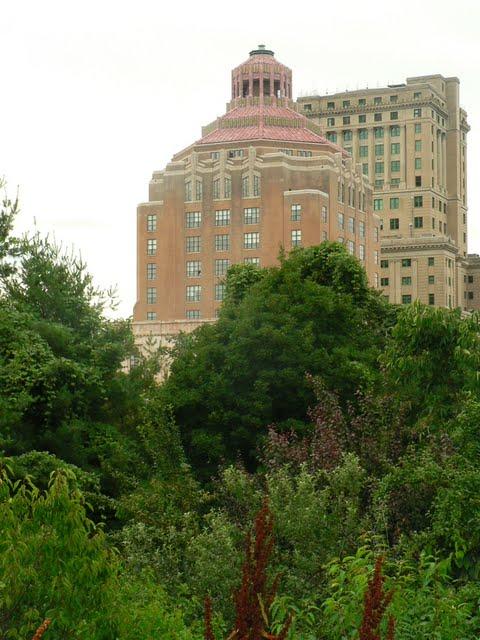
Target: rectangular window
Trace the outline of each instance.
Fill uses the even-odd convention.
[[[349,217],[348,220],[348,231],[353,234],[355,233],[355,220],[353,217]]]
[[[243,245],[245,249],[254,249],[259,248],[260,244],[260,233],[258,232],[254,232],[250,233],[244,233],[244,245]]]
[[[409,293],[408,295],[402,295],[402,304],[410,304],[412,301],[412,297]]]
[[[185,215],[185,224],[186,228],[198,228],[201,226],[202,214],[201,212],[187,212]]]
[[[368,163],[363,163],[362,166],[362,172],[364,175],[368,175]]]
[[[390,95],[390,102],[393,103],[397,103],[398,101],[398,95]]]
[[[393,197],[395,198],[390,198],[390,209],[399,209],[399,198],[397,197]]]
[[[348,142],[352,140],[352,131],[348,130],[343,132],[343,137],[345,142]]]
[[[155,255],[157,250],[157,240],[155,239],[148,239],[147,242],[147,255]]]
[[[334,117],[331,117],[327,118],[327,126],[331,127],[334,126],[335,126],[335,119]]]
[[[421,170],[422,166],[422,159],[420,158],[415,158],[415,169],[417,170]]]
[[[200,317],[200,311],[198,310],[192,309],[188,309],[190,310],[186,310],[186,319],[194,320],[195,319],[199,319]]]
[[[391,172],[399,172],[400,170],[400,161],[396,160],[395,161],[391,161]]]
[[[421,133],[422,129],[422,127],[421,123],[415,123],[414,129],[415,133]]]
[[[379,252],[376,250],[374,250],[374,264],[378,265],[379,263]]]
[[[203,190],[202,183],[200,180],[196,180],[196,182],[195,199],[198,201],[202,199],[203,195]]]
[[[229,150],[228,153],[228,157],[231,158],[243,157],[243,150],[241,149],[236,149],[232,150]]]
[[[365,259],[365,245],[361,244],[359,246],[359,256],[360,260],[364,261]]]
[[[428,278],[428,284],[435,284],[435,276],[433,275],[429,275]]]
[[[156,287],[148,287],[147,290],[147,303],[150,304],[155,304],[157,301],[157,291]]]
[[[391,155],[399,155],[400,153],[400,143],[391,143]]]
[[[344,229],[344,215],[343,213],[339,213],[337,214],[338,222],[338,226],[340,229]]]
[[[416,108],[413,113],[414,117],[422,117],[422,109],[420,108]]]
[[[218,178],[214,180],[213,181],[213,190],[212,195],[213,199],[220,199],[220,179]]]
[[[378,156],[383,156],[384,154],[384,145],[382,144],[376,144],[375,147],[375,155]]]
[[[259,222],[260,213],[260,209],[256,207],[254,208],[245,208],[244,211],[244,224],[258,224]]]
[[[375,198],[374,201],[374,210],[377,211],[383,210],[383,199],[381,198]]]
[[[243,176],[242,179],[242,197],[248,197],[249,195],[249,177],[247,176]]]
[[[190,201],[192,200],[192,186],[191,181],[187,181],[186,183],[185,181],[185,201],[189,202]]]
[[[405,259],[402,259],[401,264],[402,267],[411,267],[411,259],[407,258],[403,258]]]
[[[359,236],[360,238],[364,238],[365,236],[365,222],[361,221],[359,221]]]
[[[417,187],[421,187],[422,185],[422,177],[420,176],[415,176],[415,186]]]
[[[403,277],[402,278],[402,285],[410,285],[412,284],[412,280],[411,276],[405,276]]]
[[[355,244],[353,241],[349,240],[347,242],[347,249],[350,254],[353,255],[355,254]]]
[[[258,175],[254,175],[253,178],[253,196],[256,197],[260,196],[260,178]]]
[[[326,136],[329,141],[335,143],[337,142],[337,133],[335,132],[327,132]]]
[[[302,233],[301,230],[292,230],[291,233],[291,243],[293,247],[297,246],[301,246]]]
[[[390,133],[391,137],[399,137],[400,135],[400,126],[396,125],[394,125],[390,127]]]
[[[211,159],[214,160],[218,160],[220,156],[220,153],[217,151],[213,151],[215,152],[211,152]]]
[[[186,276],[189,277],[200,277],[201,275],[201,262],[199,261],[187,261],[186,264]]]
[[[230,210],[216,210],[215,213],[215,226],[226,226],[230,225],[230,221],[231,217]]]
[[[382,113],[375,113],[374,116],[374,121],[377,122],[381,122],[382,120]]]
[[[368,157],[368,146],[366,145],[364,145],[359,147],[359,156],[362,157]]]
[[[419,216],[415,217],[414,218],[414,227],[417,228],[423,228],[423,217]]]
[[[415,151],[417,152],[421,152],[422,150],[422,140],[415,140]]]
[[[429,293],[428,295],[429,305],[434,305],[435,303],[435,294],[433,293]]]
[[[350,105],[350,100],[343,100],[342,106],[344,107],[342,108],[348,108]]]
[[[322,222],[325,223],[326,223],[328,219],[328,215],[327,208],[326,206],[322,206]]]
[[[228,269],[230,265],[230,260],[228,259],[215,259],[215,276],[223,276],[226,274]]]
[[[360,129],[359,132],[359,138],[360,140],[364,140],[368,139],[368,130],[366,129]]]
[[[382,162],[376,162],[375,165],[375,173],[378,174],[383,174],[384,172],[384,163]]]
[[[380,282],[382,287],[386,287],[389,286],[389,278],[387,277],[383,277]]]
[[[382,97],[374,97],[374,105],[378,105],[382,103]]]
[[[422,92],[414,92],[413,97],[416,101],[416,99],[420,99],[422,94],[420,93]]]
[[[218,251],[228,251],[230,248],[230,238],[229,234],[219,234],[215,235],[215,250]]]
[[[374,183],[375,189],[378,189],[383,188],[384,184],[384,180],[382,179],[375,179]]]
[[[390,221],[390,229],[393,230],[398,230],[399,228],[399,218],[391,218]]]
[[[147,280],[155,280],[157,276],[157,265],[154,263],[150,263],[148,264],[147,265]]]
[[[305,157],[312,157],[312,151],[300,150],[297,153],[298,156]]]
[[[423,207],[423,196],[414,196],[414,206],[415,208],[419,208]]]
[[[344,126],[345,125],[350,124],[350,116],[344,116],[342,121],[343,121]]]
[[[396,188],[394,187],[399,187],[400,183],[400,179],[398,178],[391,178],[390,182],[390,186]]]
[[[358,116],[358,122],[361,123],[366,123],[366,115],[364,114],[362,114]]]
[[[381,260],[381,265],[380,263],[381,268],[388,268],[389,266],[389,261],[384,259],[385,260]]]
[[[384,131],[383,127],[376,127],[374,130],[374,137],[378,139],[384,137]]]
[[[155,232],[157,229],[157,215],[155,214],[148,214],[147,217],[147,232]]]
[[[260,258],[258,257],[248,257],[244,258],[244,264],[249,264],[260,267]]]
[[[360,98],[358,101],[358,106],[365,106],[366,104],[366,99],[364,98]]]
[[[186,252],[189,253],[195,253],[200,252],[201,248],[201,240],[200,236],[190,236],[186,238]]]
[[[474,276],[472,275],[468,275],[468,283],[473,284],[474,280]]]
[[[297,221],[301,220],[301,212],[302,208],[300,204],[292,204],[291,207],[291,220],[293,221]]]
[[[186,298],[187,302],[200,301],[201,297],[201,286],[199,285],[190,285],[186,287]]]
[[[224,180],[224,195],[226,199],[229,198],[231,198],[231,178],[227,177]]]
[[[327,102],[327,108],[330,109],[334,109],[335,107],[335,103],[333,102]]]
[[[157,319],[157,313],[152,311],[148,311],[146,315],[147,320],[149,321],[153,321]]]
[[[390,119],[393,120],[398,120],[398,111],[393,111],[395,112],[390,112]]]
[[[215,301],[223,301],[225,296],[226,286],[224,283],[218,283],[216,284],[215,285]]]

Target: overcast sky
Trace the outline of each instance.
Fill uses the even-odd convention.
[[[345,0],[338,2],[309,1],[284,3],[267,0],[173,2],[105,0],[1,0],[0,5],[0,58],[3,67],[0,94],[0,174],[8,180],[11,193],[19,186],[22,212],[17,225],[19,231],[33,228],[34,218],[40,231],[54,233],[57,239],[81,252],[100,286],[118,285],[120,300],[119,315],[130,316],[135,299],[135,231],[136,205],[146,200],[151,172],[163,168],[173,154],[200,137],[201,127],[223,113],[230,90],[230,70],[248,57],[248,52],[262,42],[274,50],[278,60],[292,68],[294,95],[378,86],[405,81],[405,77],[437,73],[461,78],[460,95],[472,129],[468,137],[469,193],[469,252],[480,252],[480,136],[477,125],[480,121],[480,0]]]

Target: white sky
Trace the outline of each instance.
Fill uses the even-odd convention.
[[[461,78],[461,104],[467,111],[472,130],[469,136],[469,252],[480,252],[480,183],[480,138],[477,125],[480,121],[480,0],[346,0],[330,3],[319,0],[289,3],[267,0],[173,2],[106,0],[1,0],[0,5],[0,59],[2,63],[0,98],[0,175],[6,176],[12,194],[19,185],[22,211],[18,221],[18,230],[32,229],[34,217],[40,232],[54,232],[57,239],[80,250],[98,284],[105,287],[117,283],[121,301],[119,315],[130,316],[135,299],[135,234],[136,204],[146,200],[151,172],[163,168],[173,154],[200,137],[201,127],[223,113],[230,90],[230,70],[248,57],[248,52],[262,42],[274,50],[278,60],[293,68],[294,96],[316,89],[322,93],[403,82],[406,77],[436,73]]]

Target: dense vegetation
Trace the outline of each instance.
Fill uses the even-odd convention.
[[[238,612],[251,607],[258,629],[277,638],[332,640],[379,637],[365,630],[376,594],[383,611],[382,636],[402,640],[471,640],[480,636],[480,362],[479,317],[415,304],[396,309],[368,287],[363,267],[338,244],[330,243],[281,256],[278,268],[231,267],[227,277],[227,297],[218,321],[177,339],[169,379],[157,382],[162,353],[136,354],[129,322],[108,320],[104,314],[112,298],[96,289],[82,261],[43,237],[16,238],[12,233],[16,204],[5,197],[0,217],[0,638],[29,639],[45,618],[52,620],[44,638],[195,640],[226,637],[240,625]],[[244,559],[246,534],[260,511],[270,562],[262,564],[261,589],[249,591],[259,556],[254,547]],[[137,367],[122,367],[134,354]],[[254,543],[258,545],[260,521],[258,515]],[[207,596],[207,631],[202,619]]]

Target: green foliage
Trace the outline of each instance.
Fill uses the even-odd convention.
[[[227,303],[217,323],[200,328],[193,334],[179,341],[173,355],[171,373],[162,390],[162,399],[172,407],[190,458],[197,469],[213,471],[221,458],[232,461],[240,454],[249,467],[254,463],[253,454],[268,425],[273,422],[279,425],[305,422],[307,409],[313,399],[312,389],[305,376],[306,372],[321,375],[328,387],[336,390],[342,401],[352,397],[356,389],[370,387],[377,378],[376,361],[383,338],[371,322],[371,307],[380,308],[378,298],[368,290],[363,269],[343,248],[335,244],[327,244],[319,254],[309,249],[294,252],[279,267],[262,271],[262,275],[239,268],[232,271],[232,290],[238,288],[242,293],[231,293],[237,304]],[[247,288],[243,286],[243,277],[250,282]],[[354,289],[354,295],[348,291],[348,282]],[[328,269],[322,266],[327,255]],[[256,281],[252,284],[249,277],[253,274]]]
[[[52,638],[75,637],[113,638],[112,626],[107,614],[110,608],[114,581],[111,553],[106,547],[103,535],[86,517],[80,494],[68,490],[68,474],[64,470],[55,475],[47,493],[42,493],[34,485],[11,483],[4,474],[1,485],[0,518],[0,559],[2,579],[0,601],[0,623],[3,637],[22,640],[33,635],[34,630],[45,617],[52,617],[53,623],[49,633]]]
[[[398,320],[392,331],[392,338],[389,342],[382,359],[392,390],[399,399],[407,401],[416,420],[420,415],[433,417],[443,420],[451,416],[458,407],[467,391],[478,394],[480,389],[480,380],[477,374],[480,364],[480,348],[479,315],[473,314],[467,318],[462,318],[459,310],[452,311],[447,309],[428,307],[417,302],[405,307],[399,315]]]

